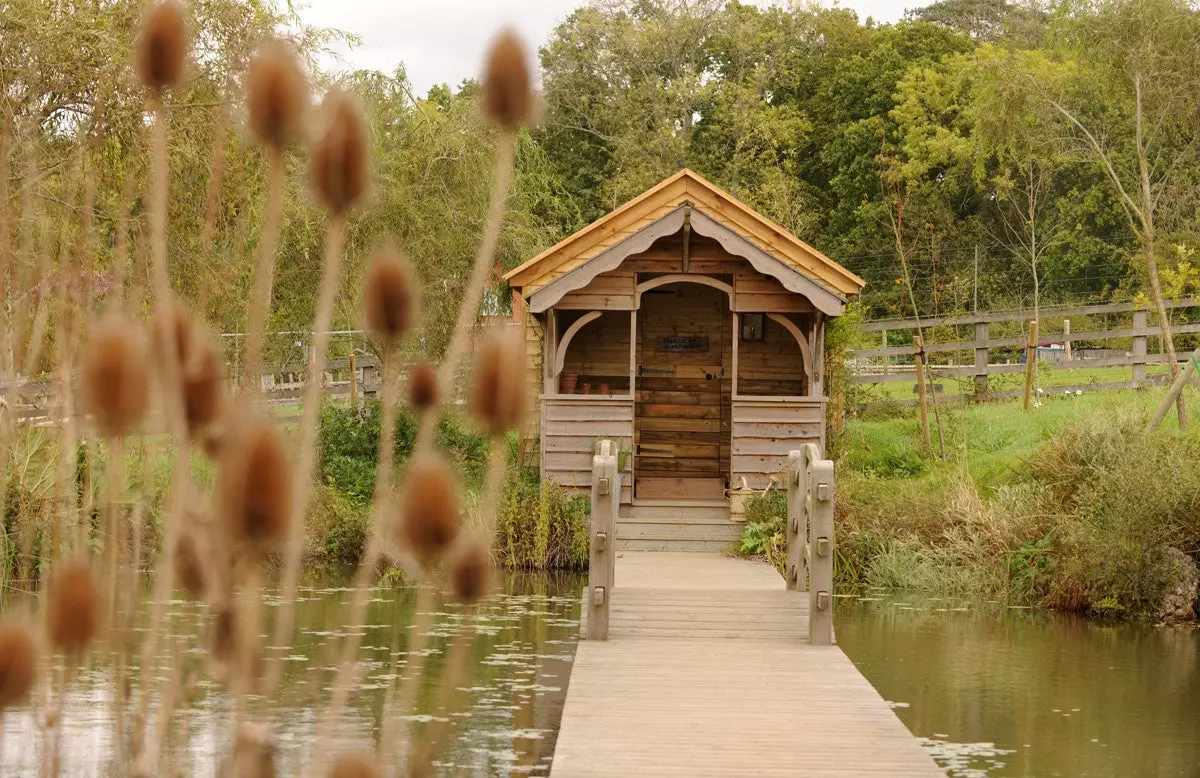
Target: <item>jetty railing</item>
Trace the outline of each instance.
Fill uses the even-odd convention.
[[[787,567],[785,580],[788,590],[809,591],[809,642],[814,645],[830,645],[833,641],[832,608],[834,544],[834,466],[831,460],[821,458],[819,447],[811,443],[789,453],[787,479]]]
[[[610,599],[615,575],[615,554],[616,524],[621,492],[621,474],[618,469],[618,447],[610,440],[601,440],[592,461],[592,477],[587,608],[587,639],[592,640],[608,640]]]

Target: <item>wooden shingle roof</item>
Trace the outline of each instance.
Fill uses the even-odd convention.
[[[857,294],[866,282],[797,237],[691,170],[685,168],[596,221],[517,267],[504,276],[511,286],[522,291],[526,296],[573,270],[657,221],[684,203],[702,212],[767,253],[843,299]]]

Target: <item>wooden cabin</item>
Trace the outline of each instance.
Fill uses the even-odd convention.
[[[526,332],[530,414],[524,442],[531,451],[536,440],[542,475],[568,487],[589,489],[592,448],[603,437],[616,441],[622,452],[622,544],[628,548],[702,548],[722,545],[737,537],[737,526],[729,521],[727,488],[762,488],[785,469],[788,452],[807,442],[824,443],[825,403],[821,381],[824,328],[828,319],[841,315],[848,299],[862,290],[863,280],[692,171],[684,169],[507,274]]]

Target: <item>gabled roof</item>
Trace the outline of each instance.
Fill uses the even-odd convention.
[[[752,244],[842,298],[857,294],[865,284],[863,280],[800,239],[689,169],[683,169],[608,214],[509,272],[504,277],[512,287],[524,290],[526,296],[656,222],[683,204],[687,204],[743,237]]]

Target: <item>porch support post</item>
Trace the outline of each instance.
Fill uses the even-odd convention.
[[[630,344],[629,367],[629,394],[636,399],[636,377],[637,373],[636,366],[637,344],[637,310],[635,309],[630,312]]]
[[[739,313],[735,311],[731,311],[732,327],[732,371],[731,390],[732,398],[736,398],[738,394],[739,350],[739,342],[740,338],[739,323]]]
[[[546,313],[543,329],[543,341],[544,395],[558,394],[557,377],[554,372],[554,365],[557,353],[557,311],[551,307]]]

